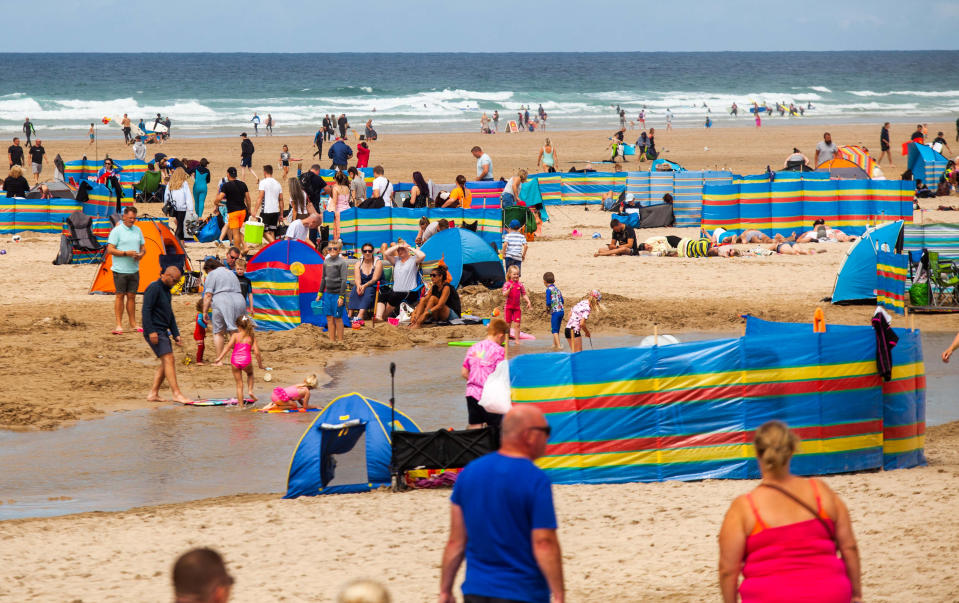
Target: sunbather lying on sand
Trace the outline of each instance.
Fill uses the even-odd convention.
[[[794,242],[786,241],[782,241],[771,245],[767,248],[779,254],[788,255],[814,255],[818,253],[825,253],[827,249],[814,249],[810,247],[800,246]]]

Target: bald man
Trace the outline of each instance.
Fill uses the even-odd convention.
[[[190,401],[182,393],[177,382],[171,340],[171,335],[177,346],[182,345],[180,335],[172,308],[172,298],[170,290],[181,278],[181,271],[175,266],[168,266],[158,279],[148,286],[143,294],[142,311],[143,336],[161,363],[157,368],[151,391],[146,400],[155,402],[160,401],[159,390],[165,380],[169,382],[174,401],[184,403]]]
[[[495,603],[514,602],[547,603],[563,603],[565,596],[561,551],[556,531],[557,527],[549,478],[532,462],[544,454],[551,429],[539,408],[521,405],[513,407],[503,418],[500,450],[472,461],[459,475],[452,494],[450,536],[443,555],[439,602],[454,603],[453,584],[459,567],[466,558],[466,578],[462,586],[465,603]]]

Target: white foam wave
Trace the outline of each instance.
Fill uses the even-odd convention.
[[[809,86],[809,88],[815,91],[827,93],[831,93],[832,91],[828,88],[824,86]]]
[[[925,97],[930,98],[943,97],[947,98],[952,97],[959,97],[959,90],[935,91],[921,91],[903,90],[897,91],[879,92],[868,90],[862,90],[858,91],[848,91],[849,94],[862,97],[906,96]]]

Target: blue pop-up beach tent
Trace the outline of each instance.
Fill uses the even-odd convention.
[[[415,422],[402,412],[396,411],[394,415],[390,406],[357,393],[351,393],[335,399],[320,412],[304,433],[294,451],[289,470],[287,491],[284,499],[307,495],[363,492],[390,485],[391,431],[421,432]]]
[[[914,179],[921,180],[928,186],[934,189],[939,177],[944,173],[947,161],[945,157],[928,146],[913,142],[909,143],[908,156],[908,169],[912,172]]]
[[[840,267],[836,278],[832,299],[832,304],[844,304],[862,302],[876,302],[876,284],[877,254],[881,251],[891,252],[901,250],[901,235],[904,222],[900,220],[868,229],[862,236],[849,250]]]
[[[452,228],[439,232],[428,239],[423,245],[421,250],[426,254],[425,263],[441,260],[445,263],[449,270],[453,287],[475,284],[483,284],[493,288],[502,286],[505,281],[505,275],[502,263],[493,247],[472,231],[461,228]]]

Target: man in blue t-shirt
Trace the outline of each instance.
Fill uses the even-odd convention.
[[[532,462],[544,454],[551,427],[536,407],[522,405],[513,407],[502,421],[502,442],[500,450],[472,461],[459,475],[452,495],[450,536],[443,555],[439,602],[455,602],[452,590],[456,573],[465,556],[466,576],[462,586],[465,603],[549,603],[551,594],[553,602],[563,603],[565,595],[561,551],[556,531],[557,527],[549,478]]]

